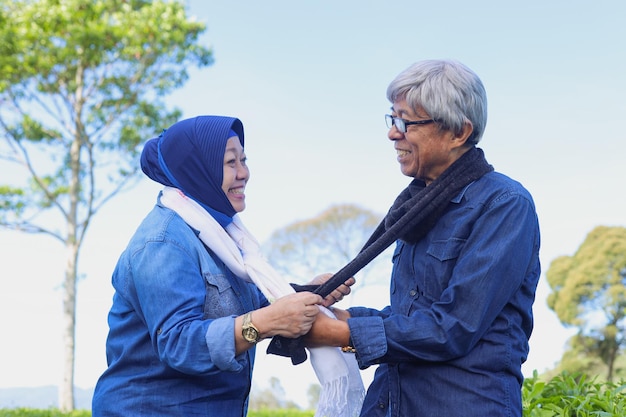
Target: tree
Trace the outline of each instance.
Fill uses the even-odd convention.
[[[337,271],[356,256],[381,220],[381,216],[355,205],[349,204],[334,205],[311,219],[296,222],[274,232],[269,238],[265,247],[270,261],[274,267],[286,277],[294,282],[302,284],[307,282],[313,277],[321,273]],[[381,261],[385,256],[379,257],[360,272],[355,289],[365,284],[367,278],[377,266],[384,265]],[[386,266],[391,265],[387,256],[387,261]],[[385,278],[389,274],[382,274]]]
[[[315,410],[319,401],[319,400],[321,393],[321,386],[318,384],[311,384],[307,390],[307,397],[309,402],[308,405],[309,409]]]
[[[625,330],[626,318],[626,228],[600,226],[591,231],[573,256],[561,256],[552,262],[546,275],[549,284],[553,291],[548,298],[548,306],[553,309],[564,325],[579,327],[579,333],[569,341],[573,352],[579,352],[599,359],[607,367],[607,380],[611,381],[613,377],[615,362],[620,352],[626,345]]]
[[[0,0],[0,129],[5,139],[0,146],[0,162],[16,167],[21,175],[14,176],[10,184],[0,184],[0,226],[28,233],[43,233],[60,241],[67,250],[63,303],[64,325],[64,372],[59,401],[60,408],[65,411],[73,411],[74,345],[77,273],[80,248],[92,219],[103,205],[122,190],[132,186],[138,177],[138,155],[142,140],[155,136],[181,116],[180,110],[168,110],[162,100],[165,95],[184,84],[188,77],[187,68],[191,65],[202,67],[212,64],[212,51],[196,43],[206,26],[188,19],[183,4],[175,1],[107,0]],[[22,184],[17,180],[19,176],[27,179]]]
[[[251,391],[249,408],[252,410],[267,410],[290,409],[299,409],[298,405],[293,401],[286,399],[285,391],[277,377],[271,377],[269,381],[269,388],[259,389],[253,387]]]

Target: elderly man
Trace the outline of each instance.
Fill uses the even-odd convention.
[[[527,359],[529,338],[533,327],[532,307],[540,271],[539,253],[540,237],[537,215],[531,195],[521,184],[492,169],[477,146],[483,134],[487,118],[487,101],[484,87],[478,76],[462,63],[446,60],[431,60],[416,63],[398,75],[388,87],[387,97],[392,104],[391,113],[387,115],[388,137],[396,150],[401,172],[413,180],[397,198],[382,223],[388,229],[410,209],[418,205],[431,212],[427,218],[408,230],[403,230],[396,243],[390,286],[390,305],[381,310],[362,307],[334,310],[338,321],[319,314],[306,340],[308,346],[350,346],[361,368],[379,365],[361,411],[361,416],[481,416],[521,416],[522,363]]]

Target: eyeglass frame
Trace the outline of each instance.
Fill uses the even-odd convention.
[[[390,129],[395,126],[399,132],[403,133],[407,133],[407,126],[414,125],[424,125],[436,122],[436,120],[432,119],[421,120],[417,121],[410,121],[399,117],[395,117],[389,114],[385,114],[385,118],[387,126]],[[398,122],[401,124],[400,126]]]

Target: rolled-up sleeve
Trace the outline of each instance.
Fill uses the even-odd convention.
[[[211,356],[212,363],[218,368],[223,371],[229,371],[238,372],[242,370],[245,365],[247,360],[245,355],[235,356],[235,341],[234,334],[235,316],[214,319],[207,329],[205,337],[206,343]],[[225,337],[225,335],[231,335],[231,337]]]

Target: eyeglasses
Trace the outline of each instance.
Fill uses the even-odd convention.
[[[403,133],[407,133],[407,126],[412,125],[424,125],[429,124],[435,122],[435,119],[430,119],[415,121],[410,121],[400,118],[396,117],[386,114],[385,117],[387,127],[390,129],[394,126],[398,129],[399,132]]]

